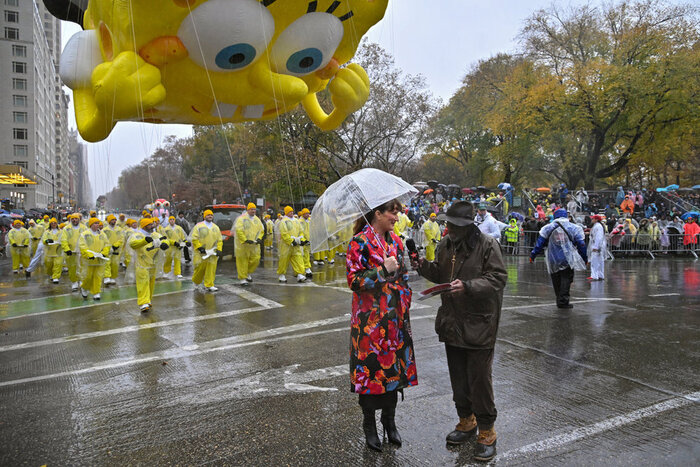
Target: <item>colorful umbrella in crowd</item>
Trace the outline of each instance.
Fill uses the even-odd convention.
[[[665,187],[657,188],[656,191],[659,192],[665,192],[678,190],[680,188],[679,185],[675,184],[672,184]]]
[[[431,188],[427,189],[422,193],[425,195],[433,193],[435,191]]]
[[[694,190],[700,190],[700,184],[696,185],[691,188]]]
[[[547,193],[551,192],[551,189],[546,187],[539,187],[534,190],[541,193]]]
[[[693,217],[697,219],[700,218],[700,213],[696,211],[691,211],[684,213],[681,217],[681,219],[685,221],[686,220],[691,217]]]

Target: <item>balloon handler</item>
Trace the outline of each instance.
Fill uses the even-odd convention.
[[[80,275],[82,279],[81,290],[81,295],[86,300],[88,296],[88,292],[92,294],[94,300],[100,300],[100,296],[105,267],[106,262],[109,260],[109,253],[111,249],[110,243],[106,235],[101,231],[102,223],[98,218],[93,217],[88,220],[88,229],[81,233],[78,243],[81,256]]]
[[[168,250],[170,244],[165,236],[157,232],[158,220],[155,218],[142,218],[139,223],[140,229],[132,234],[129,241],[129,246],[135,251],[135,273],[137,293],[137,304],[141,312],[147,312],[151,310],[152,306],[152,298],[154,289],[157,270],[157,256]]]
[[[221,255],[223,246],[223,239],[219,227],[213,221],[213,212],[210,210],[205,210],[203,214],[204,220],[196,225],[193,229],[191,235],[191,240],[194,250],[194,261],[195,269],[191,280],[197,285],[204,283],[205,291],[214,292],[218,290],[214,285],[218,260]]]

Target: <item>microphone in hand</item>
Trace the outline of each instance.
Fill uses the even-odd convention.
[[[406,248],[407,248],[411,265],[414,270],[419,268],[421,263],[421,258],[420,260],[419,255],[414,239],[410,238],[406,240]]]

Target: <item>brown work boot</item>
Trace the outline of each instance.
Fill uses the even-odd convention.
[[[472,439],[476,433],[477,427],[476,419],[474,414],[473,414],[466,418],[461,418],[454,431],[448,434],[446,440],[447,444],[456,445],[460,445]]]
[[[482,430],[480,428],[475,449],[474,459],[478,461],[489,461],[495,457],[496,453],[496,443],[497,435],[495,430],[492,426],[491,428]]]

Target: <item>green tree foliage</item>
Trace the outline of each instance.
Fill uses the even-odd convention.
[[[623,2],[598,8],[587,6],[564,10],[555,7],[535,13],[526,23],[521,36],[527,56],[538,65],[546,67],[555,81],[544,82],[543,89],[532,88],[531,105],[543,117],[539,132],[544,152],[557,164],[551,166],[554,175],[572,185],[582,181],[589,188],[593,188],[597,179],[613,176],[626,167],[635,155],[643,153],[651,142],[673,126],[689,124],[697,110],[698,32],[694,9],[683,6],[670,6],[663,2],[651,0],[638,2]]]
[[[647,167],[641,178],[647,182],[663,173],[670,160],[686,161],[696,157],[700,77],[697,9],[653,0],[643,0],[638,2],[624,1],[599,7],[587,6],[561,9],[556,6],[536,12],[526,21],[521,34],[522,54],[518,56],[502,54],[480,61],[464,79],[462,86],[431,122],[429,151],[430,165],[434,166],[436,153],[460,164],[470,185],[492,180],[531,185],[557,180],[572,186],[583,184],[590,189],[601,179],[610,181],[629,172],[628,164]]]

